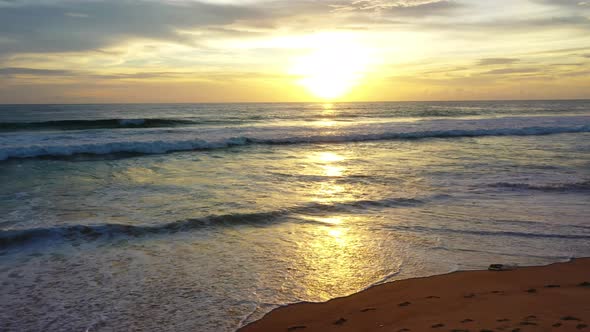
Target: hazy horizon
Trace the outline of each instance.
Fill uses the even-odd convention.
[[[372,103],[434,103],[439,102],[443,103],[482,102],[530,102],[573,101],[573,102],[578,101],[582,102],[586,101],[590,101],[590,99],[583,98],[579,99],[504,99],[488,100],[484,99],[464,100],[386,100],[364,101],[325,101],[319,100],[311,101],[290,101],[282,102],[278,101],[274,102],[254,101],[239,101],[217,102],[200,102],[198,101],[190,102],[191,101],[183,102],[114,102],[82,103],[0,103],[0,105],[6,106],[9,105],[70,105],[74,106],[79,105],[149,105],[168,104],[172,105],[176,104],[180,105],[201,104],[286,104],[341,104]]]
[[[0,104],[42,103],[153,103],[369,101],[553,100],[590,98],[590,2],[574,0],[504,0],[491,3],[472,0],[362,0],[293,1],[279,0],[128,1],[98,0],[81,2],[68,0],[0,0]]]

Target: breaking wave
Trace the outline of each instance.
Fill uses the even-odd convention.
[[[418,131],[396,131],[365,134],[352,133],[312,135],[305,134],[282,137],[247,136],[217,139],[209,141],[205,139],[155,140],[126,140],[102,142],[80,143],[74,139],[63,145],[39,144],[0,148],[0,160],[15,158],[50,157],[61,157],[84,154],[89,155],[130,154],[163,154],[172,152],[215,149],[254,144],[276,145],[281,144],[328,143],[358,142],[365,141],[419,139],[438,138],[452,138],[498,136],[519,136],[546,135],[566,133],[583,133],[590,132],[590,125],[575,126],[543,127],[541,126],[513,128],[473,129],[430,130]]]

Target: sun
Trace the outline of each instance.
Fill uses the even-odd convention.
[[[360,45],[355,43],[329,43],[319,46],[308,54],[297,59],[292,68],[291,72],[299,78],[298,83],[304,87],[313,95],[324,100],[334,100],[342,97],[351,91],[360,84],[366,73],[370,58],[368,50]]]

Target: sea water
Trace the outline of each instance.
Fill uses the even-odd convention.
[[[232,331],[281,305],[303,301],[323,301],[353,293],[379,283],[458,270],[486,268],[491,262],[525,265],[547,264],[590,254],[590,101],[516,101],[508,102],[465,102],[217,104],[107,105],[0,105],[0,331]]]

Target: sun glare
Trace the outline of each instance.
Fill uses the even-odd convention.
[[[355,87],[359,85],[365,74],[370,61],[369,52],[360,45],[351,43],[345,44],[329,44],[321,46],[310,53],[298,59],[295,63],[292,69],[292,73],[300,77],[298,83],[305,87],[308,91],[317,97],[326,100],[334,100],[342,97],[349,92]]]

